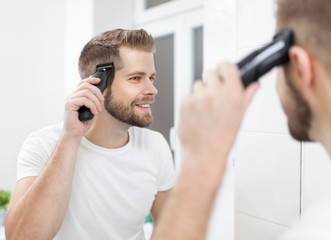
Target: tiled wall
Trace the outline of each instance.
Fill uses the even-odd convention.
[[[331,179],[331,164],[326,153],[319,144],[303,144],[292,139],[287,128],[287,120],[279,102],[275,87],[276,79],[276,69],[260,79],[261,86],[246,114],[229,163],[234,159],[234,167],[227,176],[226,180],[234,178],[233,192],[235,201],[234,208],[234,228],[235,234],[229,238],[229,233],[220,233],[220,236],[228,236],[221,239],[251,240],[275,239],[303,215],[306,209],[327,194],[331,194],[331,188],[327,187]],[[210,68],[215,67],[215,63],[224,60],[228,60],[236,62],[256,48],[271,40],[275,30],[275,20],[274,13],[275,9],[274,0],[206,0],[205,33],[205,67]],[[228,206],[225,216],[232,212],[231,205],[226,201],[219,201],[219,205]],[[231,228],[231,223],[220,223],[219,227]],[[231,185],[227,184],[226,193],[231,196]],[[228,168],[232,168],[232,164]],[[220,210],[218,214],[222,214]]]
[[[294,220],[298,220],[307,208],[327,193],[331,193],[331,189],[327,187],[327,183],[331,181],[331,165],[326,154],[318,144],[303,144],[292,139],[288,132],[286,118],[282,110],[275,89],[276,69],[261,79],[261,87],[252,104],[244,121],[237,143],[237,148],[235,160],[235,240],[243,240],[276,239],[285,230],[292,225]],[[253,48],[257,47],[271,39],[275,29],[274,6],[274,0],[236,0],[237,36],[237,58],[239,59]]]
[[[219,61],[224,60],[234,60],[236,53],[236,5],[234,0],[204,0],[204,68],[205,69],[214,69]],[[207,239],[210,240],[222,239],[233,240],[234,238],[235,207],[234,176],[233,158],[235,151],[232,151],[227,167],[227,173],[222,183],[222,186],[215,201],[212,215],[208,231]]]
[[[276,70],[274,70],[260,80],[261,86],[246,115],[237,143],[237,149],[235,161],[235,210],[236,214],[235,229],[235,240],[245,240],[274,239],[292,223],[293,219],[299,219],[300,215],[301,201],[300,202],[301,144],[292,140],[288,133],[286,118],[281,108],[275,88]],[[256,48],[271,40],[275,30],[275,19],[273,13],[273,0],[237,0],[237,60],[241,58]]]
[[[331,194],[331,190],[330,186],[331,180],[331,162],[329,157],[327,153],[323,147],[319,144],[315,143],[303,143],[302,160],[302,198],[302,211],[304,216],[305,211],[314,204],[322,198],[326,196]]]

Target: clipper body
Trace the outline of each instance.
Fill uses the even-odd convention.
[[[99,88],[101,92],[103,92],[109,84],[109,82],[113,80],[115,72],[114,65],[112,61],[111,63],[101,64],[96,66],[96,70],[94,74],[92,76],[96,78],[100,78],[100,82],[99,83],[95,85]],[[79,110],[79,120],[82,121],[87,121],[93,119],[94,115],[91,113],[90,109],[85,106],[82,106]]]
[[[290,30],[283,30],[274,36],[273,41],[265,46],[254,52],[249,55],[237,64],[239,68],[241,77],[244,87],[246,87],[251,83],[258,80],[262,76],[274,67],[284,63],[288,61],[288,52],[290,48],[293,44],[293,32]]]

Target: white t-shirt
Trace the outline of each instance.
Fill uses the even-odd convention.
[[[330,240],[331,238],[331,197],[327,197],[317,203],[313,207],[303,214],[302,220],[296,224],[293,228],[289,229],[279,240]]]
[[[147,129],[132,127],[129,130],[130,141],[124,147],[117,149],[107,149],[96,145],[83,138],[78,151],[76,167],[68,210],[61,228],[57,235],[56,239],[65,240],[83,239],[131,240],[144,239],[143,226],[146,217],[149,213],[157,192],[167,190],[174,186],[175,176],[171,152],[167,143],[160,133]],[[25,177],[38,175],[52,153],[62,130],[62,123],[31,133],[22,146],[18,159],[18,172],[17,181]]]

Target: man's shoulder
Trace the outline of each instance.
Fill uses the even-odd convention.
[[[36,131],[31,132],[28,138],[40,138],[44,140],[57,140],[61,133],[63,128],[63,123],[57,123],[59,124],[50,125],[46,127],[44,127]]]
[[[130,134],[133,138],[134,139],[140,141],[142,140],[147,141],[166,141],[163,135],[159,132],[146,128],[135,127],[131,127],[129,130]]]

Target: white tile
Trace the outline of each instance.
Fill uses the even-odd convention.
[[[224,176],[219,190],[214,201],[213,207],[208,227],[207,240],[225,239],[232,240],[234,239],[234,224],[235,200],[234,167],[235,149],[233,148],[228,157],[227,162],[226,171]]]
[[[235,148],[233,148],[230,152],[230,153],[227,160],[226,170],[221,183],[221,189],[224,191],[234,192],[235,190],[235,171],[234,164],[235,152]]]
[[[235,213],[234,208],[234,192],[226,191],[220,189],[216,196],[209,223],[208,227],[207,236],[206,240],[216,240],[221,239],[234,240],[234,217]]]
[[[289,226],[295,220],[299,218],[300,214],[300,143],[294,140],[289,135],[277,135],[242,132],[239,136],[236,146],[235,167],[235,206],[236,210],[246,214],[271,221],[282,225]]]
[[[206,0],[204,4],[204,69],[214,69],[220,61],[229,60],[233,61],[235,59],[236,49],[236,14],[235,1],[231,0]]]
[[[254,46],[260,44],[265,44],[271,40],[275,32],[275,23],[276,25],[274,14],[274,0],[237,0],[237,24],[238,44],[238,48],[242,48]]]
[[[240,213],[236,213],[235,218],[235,240],[276,240],[283,232],[287,230],[287,228],[283,226],[269,222]]]
[[[320,144],[316,143],[304,143],[303,150],[303,172],[302,176],[303,180],[303,195],[302,193],[303,201],[303,213],[318,201],[326,196],[331,194],[331,189],[330,185],[331,181],[331,164],[330,159],[327,153],[324,148]]]
[[[288,134],[287,118],[282,109],[278,96],[276,89],[276,68],[264,76],[259,80],[261,85],[246,113],[245,117],[243,121],[241,130],[249,131],[253,131],[275,133],[283,133]],[[238,61],[255,49],[249,49],[241,50],[237,52]]]

